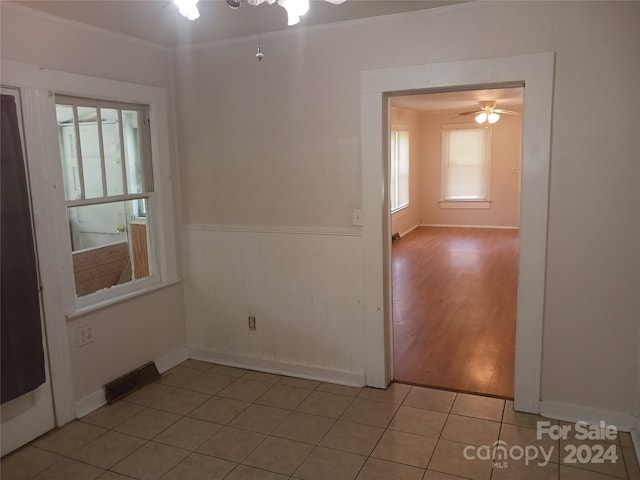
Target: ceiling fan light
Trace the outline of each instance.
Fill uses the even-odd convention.
[[[278,0],[278,4],[283,7],[287,11],[288,17],[288,24],[289,26],[297,24],[300,20],[300,16],[304,15],[308,11],[309,7],[309,0]]]
[[[198,0],[174,0],[174,3],[178,6],[180,14],[181,14],[191,21],[196,20],[200,15],[199,11],[197,7]]]
[[[487,120],[488,116],[486,112],[480,112],[479,114],[475,116],[475,121],[480,124],[485,123]]]
[[[500,119],[500,115],[498,113],[492,112],[487,116],[487,119],[490,124],[494,124],[495,123]]]

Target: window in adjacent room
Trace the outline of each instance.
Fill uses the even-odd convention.
[[[56,113],[70,243],[71,245],[76,297],[83,297],[121,285],[153,281],[155,270],[152,236],[149,231],[153,220],[154,195],[148,115],[148,107],[141,105],[102,101],[72,97],[56,96]]]
[[[409,202],[409,130],[391,129],[390,148],[391,152],[390,159],[390,204],[392,213],[408,206]]]
[[[482,127],[473,127],[454,125],[443,127],[442,170],[442,205],[447,202],[485,202],[487,209],[490,198],[490,165],[491,129]]]

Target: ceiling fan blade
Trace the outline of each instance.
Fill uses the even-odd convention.
[[[464,116],[474,114],[478,114],[482,112],[483,111],[479,111],[475,110],[477,111],[469,111],[460,113],[457,115]]]
[[[521,112],[511,111],[512,110],[497,109],[492,110],[496,113],[501,114],[521,115]]]

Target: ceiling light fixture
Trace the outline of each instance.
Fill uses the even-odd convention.
[[[495,111],[496,102],[481,102],[482,110],[475,116],[475,120],[478,124],[482,124],[486,123],[493,124],[497,122],[500,118],[500,115]]]
[[[283,7],[287,11],[288,17],[288,26],[297,24],[300,20],[300,17],[306,13],[309,9],[309,0],[245,0],[250,5],[257,6],[264,3],[271,5],[275,3]],[[198,0],[173,0],[178,6],[181,14],[191,20],[197,19],[200,15],[197,6]],[[244,0],[226,0],[228,6],[233,9],[239,8],[242,4]],[[340,4],[347,0],[324,0],[335,5]]]

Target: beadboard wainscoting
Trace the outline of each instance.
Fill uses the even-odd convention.
[[[199,356],[241,366],[299,376],[316,377],[341,383],[364,384],[365,363],[363,338],[362,277],[362,236],[360,228],[271,227],[191,224],[184,227],[183,249],[186,274],[185,294],[188,344]],[[249,330],[248,316],[256,316],[256,330]]]

